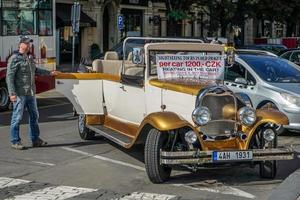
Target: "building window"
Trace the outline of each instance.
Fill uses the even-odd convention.
[[[38,8],[38,23],[39,29],[38,34],[41,36],[48,36],[53,35],[53,19],[52,4],[52,0],[42,0],[44,1],[39,1]]]
[[[52,7],[53,1],[51,0],[32,0],[20,1],[4,0],[0,0],[0,18],[1,24],[0,33],[5,36],[21,35],[33,35],[38,34],[42,36],[48,36],[53,35],[53,5]]]
[[[2,7],[7,8],[25,9],[32,9],[36,8],[37,2],[36,0],[17,1],[15,0],[2,0]]]
[[[51,11],[52,7],[52,0],[42,0],[44,1],[39,1],[39,6],[38,4],[39,9],[50,9]]]
[[[14,35],[18,35],[22,34],[27,35],[32,35],[36,33],[34,22],[34,11],[30,10],[15,10],[3,9],[2,14],[2,34],[6,36]]]
[[[46,36],[53,35],[52,24],[53,23],[52,16],[52,11],[50,10],[39,10],[38,14],[39,16],[39,21],[38,19],[39,25],[39,35],[42,36]]]
[[[125,33],[125,37],[134,36],[142,36],[143,34],[143,12],[139,10],[126,9],[122,9],[121,13],[123,14],[124,18],[124,25],[125,25],[124,29]]]

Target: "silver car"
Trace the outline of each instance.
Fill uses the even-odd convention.
[[[231,67],[226,69],[225,76],[225,85],[235,92],[246,93],[250,98],[254,108],[272,108],[277,109],[286,114],[289,119],[289,125],[284,127],[291,130],[296,130],[300,131],[300,68],[290,61],[272,56],[262,55],[241,54],[236,56],[236,63]]]

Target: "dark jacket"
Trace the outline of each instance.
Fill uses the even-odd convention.
[[[9,93],[10,96],[14,95],[21,96],[27,95],[34,96],[36,92],[35,79],[35,75],[42,75],[49,76],[50,72],[46,70],[38,68],[36,66],[33,59],[29,56],[18,53],[20,52],[15,52],[10,58],[8,62],[6,81]]]

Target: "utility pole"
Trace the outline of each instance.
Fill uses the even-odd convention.
[[[71,16],[72,28],[73,37],[72,40],[72,72],[75,72],[75,41],[76,37],[79,32],[80,24],[80,20],[81,4],[80,6],[79,2],[74,2],[74,4],[72,6]]]

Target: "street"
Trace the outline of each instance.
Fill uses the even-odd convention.
[[[94,140],[84,141],[79,138],[77,127],[77,118],[72,115],[72,106],[67,99],[54,91],[51,91],[38,96],[38,102],[40,114],[40,120],[41,138],[48,142],[48,146],[41,148],[29,148],[23,151],[14,150],[10,148],[9,135],[9,128],[11,111],[0,112],[0,199],[111,199],[131,200],[150,199],[160,200],[193,199],[257,199],[261,200],[267,199],[270,192],[278,186],[283,180],[300,167],[300,134],[287,132],[279,137],[279,145],[288,144],[293,145],[295,152],[295,159],[288,161],[278,161],[277,175],[274,180],[263,179],[259,178],[258,169],[245,166],[224,167],[220,169],[201,169],[195,173],[181,168],[172,171],[171,180],[163,184],[153,184],[148,180],[143,163],[143,147],[137,146],[130,150],[126,150],[99,136]],[[25,114],[21,130],[22,143],[26,146],[30,146],[27,133],[27,114]]]

